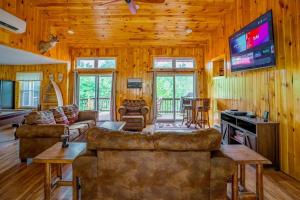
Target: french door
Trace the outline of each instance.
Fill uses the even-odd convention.
[[[94,110],[98,111],[98,121],[107,121],[112,119],[113,109],[112,92],[114,85],[113,76],[112,74],[104,75],[79,75],[78,85],[79,103],[80,110]]]
[[[181,98],[187,96],[191,97],[195,96],[195,75],[192,73],[188,74],[158,74],[155,76],[156,98],[155,96],[156,107],[156,121],[175,121],[182,120],[183,114],[181,111]]]

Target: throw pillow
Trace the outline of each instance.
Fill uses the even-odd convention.
[[[34,111],[29,114],[30,115],[25,116],[25,124],[33,125],[42,124],[56,124],[53,113],[50,111]]]
[[[79,111],[79,109],[77,105],[73,104],[73,105],[64,106],[62,107],[65,114],[66,115],[69,122],[71,124],[75,123],[78,119]]]
[[[53,113],[54,117],[55,120],[57,124],[64,124],[68,125],[69,123],[68,119],[63,110],[61,107],[57,107],[59,108],[51,109],[49,110]]]

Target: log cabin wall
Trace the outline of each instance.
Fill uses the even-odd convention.
[[[213,34],[206,52],[206,69],[208,84],[208,94],[213,100],[215,106],[215,110],[220,111],[226,109],[235,108],[243,110],[256,112],[257,116],[262,116],[264,111],[270,111],[270,120],[280,122],[280,152],[281,170],[290,175],[300,180],[300,147],[298,143],[300,140],[300,41],[300,1],[296,0],[236,0],[232,13],[224,15],[223,26]],[[274,29],[276,46],[277,62],[276,67],[235,73],[230,73],[230,59],[228,43],[229,36],[270,9],[273,10]],[[212,66],[210,60],[225,53],[227,64],[227,77],[212,78]]]
[[[45,89],[49,83],[49,75],[52,74],[54,75],[54,80],[58,85],[59,86],[63,96],[64,104],[68,104],[68,98],[69,100],[68,92],[69,78],[69,74],[70,70],[67,64],[53,64],[49,65],[5,65],[0,65],[0,80],[10,80],[15,81],[16,79],[16,73],[19,72],[42,72],[43,74],[43,79],[41,83],[41,98],[43,97],[43,93]],[[18,84],[16,84],[15,105],[16,108],[19,108],[19,89]],[[58,82],[58,76],[59,72],[63,74],[63,78],[62,82]]]
[[[198,95],[203,96],[206,91],[204,81],[204,52],[202,47],[195,47],[191,48],[181,47],[114,47],[110,48],[75,49],[71,49],[72,67],[75,71],[75,60],[79,57],[116,57],[117,61],[116,86],[116,111],[124,99],[144,99],[152,109],[153,92],[152,91],[154,74],[152,65],[153,57],[157,56],[174,57],[191,57],[195,58],[197,70],[196,71],[198,79],[197,81]],[[142,78],[143,82],[143,89],[127,89],[127,78]],[[152,110],[148,117],[149,121],[153,121],[153,110]],[[90,71],[89,69],[88,73],[99,73],[99,71]],[[73,81],[73,78],[69,79]],[[119,116],[117,116],[118,120]]]
[[[38,49],[39,41],[43,40],[46,41],[49,39],[49,34],[57,34],[51,27],[48,21],[44,19],[41,13],[41,9],[37,7],[32,6],[31,2],[27,0],[0,0],[0,7],[6,11],[26,21],[27,25],[25,33],[21,34],[16,34],[1,28],[0,29],[0,44],[6,45],[11,47],[28,51],[38,54],[40,54]],[[51,50],[43,55],[50,57],[62,60],[69,60],[69,50],[68,45],[64,42],[59,42],[56,47]]]

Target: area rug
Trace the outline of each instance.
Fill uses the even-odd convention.
[[[187,130],[191,131],[199,129],[198,127],[196,128],[193,126],[192,125],[189,129],[185,124],[179,123],[156,123],[155,126],[155,130],[182,130]]]

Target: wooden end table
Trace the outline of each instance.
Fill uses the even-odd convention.
[[[237,200],[240,196],[240,198],[255,199],[263,200],[264,197],[263,192],[263,164],[273,164],[269,160],[264,157],[256,152],[243,145],[222,145],[221,150],[224,154],[236,162],[236,169],[234,174],[232,178],[232,200]],[[252,164],[256,166],[256,194],[248,191],[245,186],[245,164]],[[238,170],[240,173],[240,178],[238,182]]]
[[[69,181],[65,180],[62,180],[62,164],[72,164],[76,157],[77,157],[83,152],[86,150],[86,143],[73,142],[69,142],[69,147],[65,148],[62,148],[62,144],[60,141],[52,146],[48,149],[36,156],[33,160],[34,163],[41,163],[45,164],[45,169],[44,190],[45,199],[50,200],[51,198],[51,192],[55,187],[60,186],[75,186],[75,182],[74,173],[73,176],[73,180]],[[56,165],[57,169],[57,177],[53,183],[52,181],[51,171],[52,165]]]

